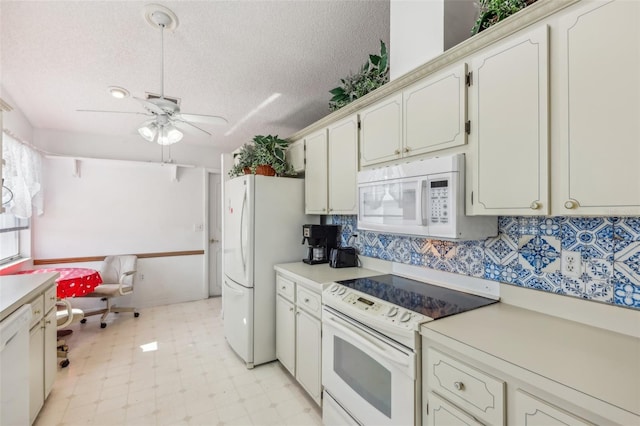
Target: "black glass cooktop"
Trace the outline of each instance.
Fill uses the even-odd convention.
[[[345,286],[434,319],[441,318],[495,303],[495,300],[413,280],[399,276],[389,274],[384,275],[346,280],[337,282]]]

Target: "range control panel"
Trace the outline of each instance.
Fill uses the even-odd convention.
[[[336,283],[329,285],[323,292],[323,303],[333,307],[338,310],[347,314],[350,311],[363,315],[374,318],[378,321],[382,320],[386,324],[390,326],[394,325],[403,329],[410,330],[418,330],[419,325],[432,319],[413,311],[402,308],[396,305]]]

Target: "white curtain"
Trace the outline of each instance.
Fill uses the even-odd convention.
[[[2,170],[4,185],[13,192],[13,199],[4,208],[18,218],[30,218],[34,212],[38,215],[43,214],[42,175],[42,159],[40,153],[34,149],[20,142],[10,135],[3,131],[2,157],[5,161]]]

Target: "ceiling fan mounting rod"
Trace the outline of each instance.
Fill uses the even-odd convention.
[[[159,23],[159,24],[161,31],[161,98],[164,99],[164,32],[165,26],[163,23]]]

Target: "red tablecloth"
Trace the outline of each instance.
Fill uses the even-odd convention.
[[[102,283],[102,279],[98,271],[86,268],[44,268],[46,269],[29,270],[18,272],[18,274],[44,273],[51,272],[58,272],[60,275],[57,281],[57,296],[60,298],[83,296],[94,291],[95,287]]]

